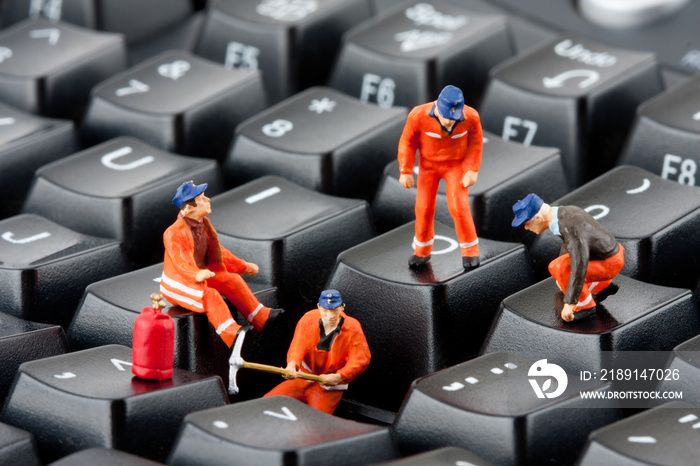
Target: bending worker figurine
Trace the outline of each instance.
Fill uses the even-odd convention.
[[[211,212],[210,199],[203,194],[208,184],[195,185],[191,180],[182,184],[177,190],[172,202],[181,210],[177,219],[165,232],[163,236],[165,250],[163,275],[161,281],[160,292],[169,302],[194,312],[205,313],[218,334],[230,348],[240,327],[235,321],[221,295],[225,296],[248,321],[259,331],[285,311],[281,309],[271,309],[262,305],[239,274],[254,275],[258,272],[258,265],[241,260],[219,244],[217,233],[206,216]]]
[[[338,290],[326,290],[321,293],[318,304],[318,308],[307,312],[298,322],[287,356],[287,379],[264,396],[283,395],[290,396],[326,413],[333,414],[350,382],[365,370],[370,360],[370,352],[360,322],[344,313],[345,306]],[[326,381],[322,383],[296,378],[297,370],[318,375]]]
[[[550,206],[535,194],[530,194],[512,206],[515,216],[511,226],[517,227],[523,224],[526,229],[538,235],[548,229],[555,235],[560,236],[563,242],[561,255],[549,264],[549,270],[564,295],[561,317],[565,321],[579,320],[594,314],[596,304],[591,294],[598,294],[607,288],[624,266],[624,248],[617,241],[613,235],[584,210],[575,206]]]
[[[463,268],[468,269],[479,266],[478,240],[468,201],[468,188],[476,183],[481,161],[483,138],[479,115],[475,110],[465,105],[462,90],[448,84],[441,92],[437,101],[417,106],[410,112],[399,143],[398,157],[401,176],[399,182],[404,188],[411,188],[414,184],[413,171],[417,149],[419,153],[419,166],[415,212],[416,217],[414,245],[416,250],[409,260],[409,266],[414,269],[424,266],[429,262],[434,239],[434,220],[436,197],[440,179],[445,179],[448,208],[453,219],[461,249]]]

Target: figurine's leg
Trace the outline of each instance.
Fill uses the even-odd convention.
[[[288,396],[308,404],[308,398],[307,393],[316,382],[296,378],[298,379],[286,380],[279,384],[263,396],[264,397],[280,395]]]
[[[231,315],[230,310],[217,290],[212,288],[207,288],[204,292],[202,301],[205,312],[209,321],[215,329],[217,333],[228,347],[231,347],[236,337],[237,332],[241,327],[235,321]]]
[[[563,293],[566,294],[567,287],[571,273],[570,257],[569,254],[565,254],[550,262],[549,267],[549,272],[556,281],[558,286]],[[589,281],[586,279],[583,285],[582,290],[578,298],[578,301],[575,306],[575,311],[594,308],[596,304],[589,289]]]
[[[341,400],[344,390],[327,390],[317,383],[315,383],[308,391],[308,405],[321,411],[329,414],[333,414]]]
[[[238,274],[225,272],[219,272],[214,276],[206,281],[207,286],[216,289],[230,301],[243,316],[250,323],[259,331],[263,329],[271,309],[262,305],[257,299],[243,279]]]
[[[414,254],[419,257],[426,257],[430,255],[432,250],[434,238],[434,218],[437,193],[440,177],[431,167],[420,165],[417,181],[417,193],[415,209],[416,222],[415,225],[415,236],[414,240],[415,250]]]
[[[624,250],[620,244],[620,250],[613,256],[607,259],[600,261],[589,261],[587,272],[585,279],[585,283],[589,285],[589,290],[593,293],[598,294],[610,285],[613,278],[619,274],[624,264]]]
[[[448,207],[455,224],[456,232],[460,243],[461,253],[462,257],[476,258],[478,262],[479,252],[478,243],[478,238],[468,202],[468,188],[465,188],[462,183],[463,170],[461,164],[455,164],[444,173],[446,182]],[[478,263],[470,266],[475,267]]]

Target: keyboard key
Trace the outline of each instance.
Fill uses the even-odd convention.
[[[0,273],[1,305],[4,312],[26,320],[56,324],[67,327],[85,286],[94,281],[125,272],[127,265],[120,244],[114,241],[80,234],[36,215],[24,214],[0,221]]]
[[[301,187],[282,178],[266,176],[212,198],[212,214],[208,217],[216,228],[222,246],[259,266],[259,273],[251,278],[253,282],[270,284],[279,288],[285,307],[304,312],[316,305],[318,294],[322,289],[339,253],[374,236],[374,230],[368,204],[364,201],[327,196]]]
[[[185,18],[193,10],[189,0],[150,0],[146,2],[139,0],[86,0],[74,1],[52,0],[13,0],[4,7],[2,15],[2,25],[6,26],[27,18],[35,19],[41,17],[56,22],[60,20],[86,28],[123,34],[129,44],[137,42],[164,29]]]
[[[2,404],[11,387],[11,383],[20,365],[25,362],[66,353],[69,351],[68,342],[62,328],[58,326],[53,326],[31,322],[0,312],[0,352],[3,356],[0,362],[0,404]]]
[[[235,125],[265,108],[265,97],[259,73],[225,69],[221,66],[184,51],[168,51],[129,69],[100,84],[93,89],[90,103],[83,121],[82,137],[89,146],[121,135],[133,136],[161,149],[182,154],[214,158],[221,158],[229,146]]]
[[[135,320],[145,306],[149,305],[149,294],[158,293],[164,265],[160,263],[88,285],[82,300],[68,329],[67,334],[72,350],[78,350],[113,344],[117,344],[131,347]],[[164,310],[173,318],[175,325],[174,367],[202,374],[218,374],[228,387],[230,349],[226,346],[208,321],[205,314],[188,311],[178,306],[170,306]],[[249,333],[246,337],[241,356],[247,360],[278,365],[283,364],[291,334],[287,335],[276,327],[268,334]],[[241,374],[241,398],[253,394],[261,396],[278,383],[278,379],[258,377],[258,373]],[[248,283],[258,300],[272,307],[280,307],[276,289],[268,285]],[[232,307],[232,315],[241,326],[248,324]]]
[[[369,0],[227,0],[211,4],[203,31],[195,51],[199,55],[222,64],[226,67],[244,70],[262,71],[263,79],[271,103],[276,103],[307,87],[325,83],[339,48],[343,32],[371,17]]]
[[[35,441],[30,433],[9,425],[0,423],[0,463],[9,465],[13,464],[31,466],[41,466]]]
[[[695,186],[700,184],[696,180],[700,175],[697,171],[700,158],[697,149],[700,144],[700,75],[682,85],[674,88],[654,98],[640,106],[635,123],[627,144],[618,164],[626,164],[639,166],[666,179],[674,180],[682,184]]]
[[[524,240],[526,237],[510,226],[512,219],[511,208],[513,199],[523,199],[529,192],[550,193],[553,198],[563,196],[568,190],[558,149],[523,145],[506,141],[490,133],[485,133],[482,162],[477,183],[469,189],[472,217],[479,235],[493,239],[508,241]],[[387,231],[415,219],[415,209],[416,189],[407,190],[399,184],[399,164],[395,161],[386,166],[380,186],[372,203],[373,213],[380,231]],[[454,222],[448,211],[444,181],[440,181],[435,219],[447,225],[453,226]],[[418,166],[414,170],[414,175],[418,177]]]
[[[396,157],[396,147],[408,113],[404,108],[383,109],[374,105],[366,105],[329,88],[317,87],[301,93],[251,118],[237,128],[235,140],[224,166],[225,173],[232,183],[239,184],[266,175],[279,175],[303,186],[328,194],[369,199],[375,193],[384,165]]]
[[[97,465],[104,466],[155,466],[163,464],[157,463],[147,459],[118,450],[102,448],[90,448],[67,456],[51,464],[50,466],[93,466]]]
[[[591,433],[588,443],[577,464],[583,466],[606,464],[646,465],[651,464],[684,465],[696,464],[700,454],[700,442],[698,442],[700,409],[690,404],[682,402],[672,402],[643,412],[601,428]]]
[[[596,296],[596,315],[568,323],[562,320],[557,309],[557,300],[561,300],[562,296],[553,278],[542,281],[504,300],[482,349],[482,354],[503,351],[511,351],[533,360],[547,358],[558,362],[566,371],[595,370],[603,368],[608,358],[603,352],[642,351],[669,351],[675,346],[700,332],[700,317],[692,295],[689,290],[654,285],[618,275],[608,290]]]
[[[90,88],[99,82],[126,68],[126,53],[123,37],[115,34],[100,33],[60,22],[54,22],[44,19],[24,21],[0,32],[0,100],[24,111],[46,116],[77,119],[81,115],[88,100]]]
[[[617,238],[625,249],[625,265],[621,273],[633,278],[662,285],[691,288],[696,284],[700,268],[696,258],[700,256],[700,244],[694,237],[700,223],[700,198],[698,188],[686,186],[659,177],[637,167],[625,166],[615,168],[555,202],[553,205],[575,205],[587,211]],[[542,277],[549,276],[546,269],[550,261],[558,257],[561,246],[561,239],[547,233],[537,236],[530,249],[536,270]]]
[[[494,463],[487,462],[469,451],[458,447],[446,447],[423,453],[380,464],[388,466],[390,465],[397,466],[423,466],[427,465],[436,466],[492,466]]]
[[[361,322],[373,359],[367,370],[350,385],[346,398],[395,412],[410,383],[415,379],[475,356],[490,327],[501,299],[535,282],[523,245],[480,239],[481,266],[464,272],[454,229],[437,222],[435,226],[436,237],[431,262],[423,269],[414,272],[408,265],[414,233],[414,224],[410,223],[339,254],[336,266],[328,281],[328,288],[339,289],[345,301],[348,314]]]
[[[586,40],[562,36],[507,63],[493,71],[480,111],[483,129],[502,135],[503,139],[529,144],[561,148],[564,166],[571,186],[577,186],[612,167],[620,152],[638,105],[662,90],[662,84],[655,59],[652,54],[619,49]]]
[[[35,180],[22,211],[43,216],[84,234],[115,239],[123,243],[132,262],[143,265],[162,260],[162,235],[177,215],[178,209],[171,202],[174,193],[183,180],[194,179],[209,183],[209,189],[213,195],[223,190],[219,167],[215,160],[175,155],[156,148],[131,137],[119,137],[40,168],[36,173]]]
[[[663,380],[659,382],[658,390],[665,391],[682,392],[684,401],[696,405],[700,405],[700,334],[680,344],[674,348],[669,362],[667,372],[665,370]],[[674,373],[680,374],[678,377],[674,377]],[[669,377],[664,376],[668,373]]]
[[[175,466],[206,464],[211,466],[231,464],[232,458],[240,465],[332,464],[355,465],[365,465],[394,458],[398,455],[388,428],[346,420],[319,411],[289,397],[274,396],[194,413],[186,417],[167,464]]]
[[[25,363],[21,368],[2,414],[2,421],[22,428],[34,434],[44,461],[54,460],[76,451],[92,447],[112,447],[158,461],[164,461],[183,418],[189,412],[225,405],[228,401],[219,377],[207,377],[176,369],[171,379],[164,381],[144,381],[131,374],[131,349],[123,346],[111,345]]]
[[[18,214],[29,189],[35,170],[41,166],[74,152],[78,148],[72,121],[58,120],[44,118],[20,111],[8,105],[0,104],[0,183],[6,192],[3,201],[0,205],[0,218]]]
[[[443,446],[455,446],[467,449],[486,460],[498,464],[572,464],[591,430],[622,418],[622,411],[616,408],[614,400],[595,402],[595,407],[584,408],[580,391],[606,392],[611,385],[596,381],[582,382],[573,375],[569,376],[558,366],[540,360],[535,363],[512,353],[496,353],[483,356],[420,379],[413,383],[392,427],[402,453],[413,453]],[[532,376],[532,368],[551,369],[545,366],[553,366],[547,380],[556,379],[556,389],[543,389],[548,396],[539,397],[529,385],[545,383]]]
[[[506,18],[499,16],[477,14],[448,3],[437,1],[428,3],[414,3],[367,21],[344,35],[342,48],[330,80],[330,86],[365,102],[377,103],[381,107],[401,106],[412,107],[434,99],[445,85],[451,84],[463,89],[466,103],[473,106],[478,104],[490,69],[513,54]]]

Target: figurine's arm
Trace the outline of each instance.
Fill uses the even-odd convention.
[[[577,303],[583,287],[587,270],[590,252],[587,243],[580,238],[580,234],[575,227],[570,235],[568,247],[570,258],[571,271],[564,298],[564,303],[575,304]]]
[[[234,273],[238,273],[250,275],[254,275],[257,273],[258,269],[257,265],[245,261],[239,258],[222,246],[221,245],[222,260],[224,265],[228,271]],[[254,266],[254,268],[250,268],[249,266]],[[248,273],[253,271],[254,269],[254,273]]]
[[[419,143],[420,133],[417,127],[417,108],[414,108],[409,115],[399,142],[398,157],[400,173],[399,183],[406,188],[410,188],[414,186],[413,170],[415,163],[416,152],[419,148]]]
[[[348,383],[357,377],[366,369],[369,364],[371,355],[363,331],[359,328],[353,336],[352,342],[348,349],[348,356],[346,364],[336,373],[340,376],[343,383]]]
[[[170,230],[166,230],[163,237],[165,252],[170,258],[173,265],[177,270],[180,275],[190,277],[196,278],[197,274],[202,270],[196,267],[193,252],[194,247],[190,244],[186,244],[186,240],[174,233]]]
[[[470,124],[468,128],[468,144],[466,153],[463,162],[464,175],[462,181],[464,187],[469,187],[476,183],[481,162],[483,146],[483,134],[478,113],[470,108],[466,116]]]

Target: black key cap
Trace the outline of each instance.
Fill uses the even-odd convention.
[[[368,199],[375,193],[384,165],[396,157],[396,147],[408,114],[405,108],[382,109],[374,105],[366,105],[329,88],[317,87],[301,93],[251,118],[237,128],[234,144],[224,165],[224,169],[228,179],[236,185],[266,175],[279,175],[301,185],[327,194]]]
[[[666,179],[693,186],[700,185],[698,167],[700,156],[697,149],[700,145],[700,76],[662,94],[640,106],[635,124],[619,163],[639,166]]]
[[[206,377],[175,368],[172,379],[164,381],[141,380],[131,374],[131,349],[123,346],[111,345],[25,363],[21,368],[2,414],[2,421],[18,426],[34,434],[44,461],[50,461],[82,449],[93,447],[115,448],[162,462],[170,449],[182,419],[189,412],[225,405],[228,401],[219,377]]]
[[[146,2],[139,0],[86,0],[74,1],[52,0],[15,0],[6,5],[2,14],[2,25],[6,26],[25,19],[43,17],[55,22],[60,20],[86,28],[109,32],[123,33],[128,44],[138,42],[169,27],[182,20],[191,12],[192,6],[189,0],[150,0]]]
[[[19,213],[33,178],[35,170],[41,166],[74,152],[77,148],[77,141],[72,121],[48,119],[26,113],[4,104],[0,104],[0,183],[6,192],[0,207],[0,218]]]
[[[144,307],[148,306],[150,293],[159,293],[159,282],[164,269],[161,263],[88,285],[82,300],[68,329],[67,334],[72,350],[78,350],[113,344],[132,346],[134,322]],[[223,342],[207,319],[207,315],[189,311],[177,306],[169,306],[165,311],[173,318],[175,325],[174,367],[202,374],[218,374],[228,387],[229,363],[231,351]],[[242,356],[245,360],[278,365],[283,365],[291,335],[283,335],[275,330],[269,335],[267,329],[264,336],[256,333],[246,335]],[[257,372],[249,371],[240,377],[241,396],[247,396],[250,392],[260,396],[280,381],[276,378],[264,388],[266,379],[254,376]],[[248,283],[251,289],[260,301],[272,307],[280,307],[276,289],[267,285]],[[232,315],[240,325],[248,325],[246,321],[232,307]]]
[[[388,428],[346,420],[319,411],[295,399],[282,396],[273,396],[191,414],[186,417],[176,443],[167,463],[174,466],[205,464],[212,466],[231,464],[232,458],[240,465],[294,465],[324,464],[363,465],[394,458],[398,455]]]
[[[68,342],[62,328],[58,326],[52,326],[28,321],[0,312],[0,352],[3,356],[0,362],[0,405],[4,402],[20,364],[29,361],[66,353],[69,351]]]
[[[51,464],[50,466],[93,466],[97,465],[104,466],[157,466],[162,464],[134,455],[118,450],[102,448],[90,448],[67,456]]]
[[[490,68],[514,54],[505,17],[500,16],[476,14],[454,5],[438,1],[414,3],[363,23],[344,36],[344,42],[330,81],[330,86],[366,102],[377,103],[380,107],[401,106],[412,107],[434,99],[445,85],[452,84],[462,89],[467,103],[474,106],[479,102]]]
[[[261,71],[270,102],[275,103],[307,87],[325,83],[339,48],[342,34],[350,28],[371,17],[369,0],[228,0],[210,4],[206,22],[195,52],[228,68]]]
[[[375,236],[368,204],[364,201],[327,196],[301,187],[282,178],[269,176],[251,182],[212,198],[212,212],[209,217],[216,229],[222,245],[240,257],[259,266],[260,272],[250,279],[255,282],[272,284],[280,289],[284,303],[303,312],[316,305],[318,295],[339,253]]]
[[[622,418],[622,411],[616,408],[615,400],[592,402],[594,406],[585,406],[580,391],[607,392],[611,385],[596,381],[583,382],[545,359],[534,362],[512,353],[496,353],[483,356],[420,379],[414,382],[392,427],[402,453],[418,452],[443,446],[458,446],[469,450],[486,460],[498,464],[540,465],[550,463],[571,465],[584,444],[589,431]],[[545,380],[556,381],[556,388],[542,389],[543,397],[539,397],[530,385],[546,386]],[[534,376],[539,368],[546,377]]]
[[[90,87],[126,68],[126,52],[123,37],[115,34],[100,33],[60,22],[54,22],[44,19],[24,21],[3,31],[0,35],[0,100],[25,111],[46,116],[69,118],[77,118],[81,115],[88,100]]]
[[[616,237],[625,249],[625,266],[622,273],[633,278],[662,285],[692,288],[697,282],[700,266],[696,258],[700,256],[700,244],[694,237],[700,226],[700,188],[684,186],[672,181],[662,179],[638,167],[624,166],[615,168],[555,202],[556,205],[575,205],[587,211]],[[536,272],[540,272],[542,276],[549,276],[546,269],[550,261],[558,257],[561,246],[561,239],[547,233],[537,236],[530,251],[534,260]]]
[[[700,335],[699,335],[683,343],[674,348],[668,365],[668,369],[664,371],[662,379],[659,384],[658,390],[663,391],[683,392],[683,401],[699,406],[700,404]]]
[[[589,466],[605,464],[646,465],[650,464],[683,465],[696,464],[700,455],[700,443],[697,438],[700,433],[700,408],[684,402],[671,402],[635,415],[594,431],[589,438],[588,443],[577,464],[581,466]]]
[[[483,155],[477,183],[469,189],[471,213],[478,233],[488,238],[509,241],[523,240],[525,236],[510,226],[512,219],[511,208],[513,199],[523,199],[529,192],[546,193],[554,198],[561,196],[568,192],[561,161],[561,157],[558,149],[523,145],[509,142],[489,133],[485,133]],[[394,161],[386,167],[382,181],[372,204],[373,213],[380,231],[387,231],[415,219],[415,207],[416,189],[407,189],[399,184],[399,171],[398,162]],[[448,211],[444,180],[438,190],[435,219],[447,225],[453,226],[454,222]],[[414,176],[418,175],[417,165],[414,169]]]
[[[13,464],[31,466],[41,466],[42,464],[39,457],[35,441],[33,437],[30,433],[9,425],[0,423],[0,463],[9,465]]]
[[[229,146],[235,125],[265,108],[265,97],[259,73],[225,69],[219,65],[184,51],[170,51],[159,55],[124,72],[93,88],[91,100],[83,122],[82,136],[89,145],[123,135],[130,135],[162,149],[183,154],[215,158],[221,157]]]
[[[69,323],[76,306],[86,285],[94,281],[125,272],[128,268],[120,244],[114,241],[80,234],[36,215],[25,214],[0,221],[0,294],[3,312],[32,321],[58,324],[65,327]]]
[[[618,274],[610,288],[596,297],[596,315],[568,323],[562,320],[555,300],[561,300],[561,294],[553,278],[545,280],[505,299],[482,349],[482,354],[500,351],[511,351],[533,360],[548,358],[555,360],[567,370],[576,373],[581,370],[599,370],[604,367],[609,355],[625,351],[669,351],[675,346],[700,332],[700,317],[690,291],[677,288],[669,288],[642,282]]]
[[[384,463],[381,465],[406,466],[423,466],[427,465],[436,466],[492,466],[493,464],[482,459],[469,451],[462,448],[454,447],[446,447],[396,460]]]
[[[411,223],[341,253],[338,257],[336,267],[329,279],[327,287],[340,290],[347,306],[348,314],[360,320],[372,354],[372,360],[367,370],[351,384],[347,395],[349,399],[392,411],[396,410],[409,385],[414,379],[475,356],[488,331],[501,299],[532,284],[534,279],[523,245],[480,239],[481,266],[468,272],[464,271],[454,229],[435,222],[435,245],[429,265],[424,270],[414,271],[408,266],[415,225]]]
[[[162,260],[162,235],[179,211],[172,203],[172,197],[183,180],[191,179],[209,183],[208,192],[215,194],[223,189],[219,167],[215,160],[175,155],[156,148],[133,138],[121,137],[93,147],[39,169],[22,212],[40,215],[85,234],[115,239],[123,243],[132,262],[143,265]]]
[[[502,135],[503,139],[521,142],[526,145],[554,146],[561,149],[565,169],[570,183],[576,186],[612,167],[619,154],[638,105],[663,90],[656,62],[652,54],[633,52],[570,37],[560,37],[499,67],[493,72],[480,109],[481,121],[484,129]]]

